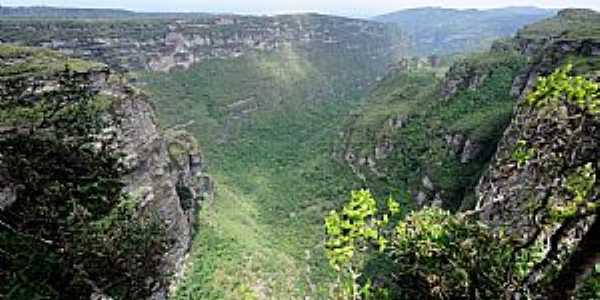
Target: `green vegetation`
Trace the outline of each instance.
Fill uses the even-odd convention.
[[[527,141],[521,140],[516,143],[515,148],[512,154],[512,159],[516,162],[518,167],[520,168],[526,165],[529,160],[535,156],[536,152],[537,151],[533,148],[528,148],[527,143]]]
[[[77,59],[68,58],[53,51],[37,48],[29,48],[21,47],[5,44],[0,45],[0,60],[12,61],[15,60],[23,60],[18,63],[5,65],[0,61],[0,78],[6,77],[25,76],[51,74],[64,70],[66,65],[73,71],[83,72],[93,68],[99,68],[103,66],[101,64],[89,62]]]
[[[367,257],[360,254],[373,245],[380,252],[384,251],[388,242],[384,237],[386,228],[391,218],[400,213],[400,205],[390,197],[387,201],[388,212],[378,215],[376,202],[368,190],[353,191],[350,200],[339,212],[331,211],[325,219],[325,231],[327,235],[326,252],[330,265],[341,275],[338,279],[338,289],[333,291],[335,298],[346,299],[379,299],[387,294],[382,290],[371,291],[370,283],[367,283],[361,288],[357,280],[361,277],[359,270],[363,268]]]
[[[439,189],[447,207],[453,209],[459,209],[462,200],[473,196],[473,190],[511,118],[514,106],[514,100],[510,93],[513,77],[524,67],[524,59],[518,55],[510,52],[493,52],[488,54],[472,55],[453,64],[444,80],[438,78],[428,69],[409,72],[397,72],[382,80],[370,94],[368,100],[347,123],[348,133],[342,142],[357,157],[375,157],[374,149],[386,139],[392,141],[395,149],[386,157],[376,161],[376,168],[384,177],[373,174],[367,166],[359,168],[366,175],[369,188],[378,196],[384,196],[391,191],[413,191],[420,186],[423,176],[428,176]],[[461,135],[465,144],[467,139],[481,147],[476,155],[466,162],[461,160],[460,153],[456,153],[449,138]],[[462,82],[481,81],[477,87],[459,86],[458,91],[445,101],[440,94],[441,86],[449,80]],[[402,126],[392,125],[394,119],[403,121]]]
[[[518,38],[533,38],[533,39],[546,37],[559,38],[569,40],[577,39],[581,40],[600,37],[600,14],[594,11],[585,9],[569,9],[561,11],[556,17],[543,20],[526,26],[518,32]]]
[[[203,208],[198,218],[199,233],[195,240],[186,273],[175,295],[175,299],[265,299],[301,299],[304,295],[326,300],[335,278],[327,266],[327,259],[320,244],[323,240],[322,217],[344,198],[350,190],[358,188],[349,170],[331,160],[332,143],[339,130],[340,119],[359,103],[363,87],[383,69],[385,62],[365,58],[366,53],[356,50],[341,50],[324,45],[314,49],[285,48],[275,52],[250,54],[234,59],[223,60],[219,59],[209,60],[188,70],[166,74],[148,73],[139,75],[138,80],[150,94],[163,124],[169,127],[194,121],[187,128],[198,140],[204,155],[209,163],[207,171],[217,183],[214,203]]]
[[[388,214],[383,214],[380,220],[376,218],[375,201],[368,191],[353,192],[350,202],[338,212],[345,217],[340,217],[337,212],[332,212],[325,220],[328,237],[326,246],[332,263],[337,271],[345,278],[349,278],[351,293],[342,294],[341,299],[383,299],[381,295],[398,299],[475,299],[477,294],[484,299],[496,299],[504,293],[502,283],[510,272],[509,267],[512,248],[492,234],[485,226],[467,218],[455,215],[437,208],[427,208],[411,213],[388,229]],[[371,278],[362,278],[369,275],[376,276],[379,274],[362,273],[361,264],[350,264],[346,269],[338,267],[347,265],[354,257],[368,257],[371,250],[385,253],[392,266],[392,274],[384,274],[393,278],[385,286],[371,287]],[[368,283],[361,289],[357,289],[357,280]],[[390,207],[390,213],[398,212],[396,204]],[[372,243],[374,247],[365,246],[364,242]],[[379,295],[373,298],[369,297],[374,294]],[[387,247],[381,246],[390,243]]]
[[[582,76],[568,76],[574,66],[567,65],[556,70],[547,77],[540,77],[534,91],[528,95],[526,104],[538,108],[544,107],[549,105],[553,108],[557,106],[561,101],[565,101],[577,105],[582,111],[594,114],[600,113],[600,89],[599,84],[593,81],[586,79]]]
[[[22,73],[2,83],[15,95],[3,95],[0,99],[0,156],[2,164],[0,179],[15,199],[3,199],[0,209],[0,294],[10,299],[89,299],[92,293],[101,292],[121,299],[138,299],[150,296],[153,288],[149,282],[159,283],[162,277],[155,277],[167,242],[163,225],[157,217],[150,213],[141,215],[135,211],[136,198],[122,192],[123,167],[120,161],[122,154],[108,146],[114,142],[114,137],[98,138],[107,127],[114,125],[113,120],[108,118],[114,99],[99,96],[88,88],[89,82],[72,71],[64,69],[53,75],[60,84],[57,89],[36,95],[34,100],[19,97],[28,86],[22,84]],[[43,51],[1,47],[3,55],[14,55],[28,63],[28,54],[39,60],[42,54],[60,60],[60,56]],[[39,70],[49,72],[56,66],[40,66]]]

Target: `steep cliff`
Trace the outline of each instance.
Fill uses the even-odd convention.
[[[566,69],[538,82],[534,93],[521,103],[499,146],[491,168],[478,187],[478,209],[483,221],[508,234],[517,248],[541,247],[543,260],[529,276],[527,286],[541,285],[540,281],[550,277],[546,272],[557,269],[564,264],[576,250],[580,241],[593,232],[588,232],[596,221],[599,192],[597,184],[600,140],[598,109],[600,102],[597,95],[598,86],[581,78],[569,77]],[[568,89],[584,91],[593,94],[582,101],[568,93]],[[576,266],[590,269],[600,259],[596,253],[587,253],[590,266]],[[571,276],[586,276],[575,272]],[[543,98],[537,99],[535,95],[542,94]],[[590,79],[598,82],[597,76]],[[546,95],[546,81],[549,89]]]
[[[79,21],[22,19],[0,19],[0,41],[25,45],[50,48],[74,57],[98,60],[114,68],[122,68],[130,70],[143,70],[166,71],[176,68],[188,69],[191,65],[213,58],[233,58],[256,51],[271,51],[290,46],[295,49],[331,48],[360,51],[374,58],[392,55],[401,50],[404,45],[401,34],[392,26],[372,22],[312,14],[298,15],[284,15],[272,17],[261,17],[226,15],[221,16],[181,15],[158,14],[154,17],[108,20],[83,20]]]
[[[477,209],[483,221],[497,230],[502,230],[512,237],[517,249],[536,248],[540,256],[523,285],[528,289],[524,293],[541,294],[539,287],[552,281],[556,295],[543,295],[545,299],[571,293],[583,285],[582,279],[591,273],[594,265],[600,260],[597,251],[599,185],[597,181],[600,143],[600,125],[598,115],[598,87],[600,67],[597,62],[600,57],[598,29],[600,25],[600,14],[584,10],[567,10],[559,13],[557,17],[528,27],[520,32],[516,41],[519,49],[530,57],[530,65],[523,74],[515,79],[513,92],[520,100],[512,121],[500,142],[489,171],[481,180],[477,188],[478,200]],[[553,69],[571,63],[572,69],[562,69],[549,74]],[[598,297],[598,291],[593,290],[581,298]],[[595,271],[593,279],[597,285],[599,274]],[[572,94],[576,89],[578,94]]]
[[[184,256],[189,248],[198,203],[210,199],[212,191],[211,180],[202,170],[202,159],[197,143],[186,132],[172,130],[164,132],[159,128],[152,107],[143,93],[123,83],[103,65],[67,58],[52,51],[3,45],[0,49],[0,117],[0,141],[4,147],[0,151],[0,236],[7,247],[2,250],[0,260],[8,267],[0,272],[0,278],[9,284],[0,288],[0,293],[11,293],[7,298],[41,296],[61,298],[66,297],[82,299],[89,298],[91,293],[125,297],[149,297],[162,300],[166,297],[171,276],[181,268]],[[47,267],[38,269],[45,264],[37,259],[47,259]],[[31,289],[43,283],[47,288]],[[30,257],[33,261],[23,261],[21,257]]]

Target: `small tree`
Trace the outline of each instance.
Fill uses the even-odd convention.
[[[600,273],[600,166],[598,130],[600,122],[600,85],[582,77],[569,75],[571,67],[567,66],[557,70],[547,77],[542,77],[521,108],[527,114],[531,132],[518,131],[517,142],[512,153],[496,162],[500,166],[513,165],[510,176],[534,167],[533,180],[519,185],[510,185],[507,215],[500,209],[496,218],[500,220],[492,229],[478,220],[479,211],[462,214],[452,214],[441,209],[428,207],[411,213],[396,224],[393,231],[384,228],[389,228],[387,215],[378,220],[375,201],[367,191],[354,192],[349,203],[339,212],[332,212],[326,219],[328,253],[331,263],[351,285],[346,298],[360,299],[356,278],[360,277],[363,259],[375,244],[392,260],[395,269],[393,289],[404,299],[572,299],[581,288],[583,297],[597,297]],[[529,200],[524,197],[531,189],[540,194],[540,199]],[[544,136],[558,133],[569,141],[548,139]],[[535,220],[522,229],[519,218]],[[523,211],[512,207],[515,203],[522,204]],[[542,135],[540,139],[531,138],[537,134]]]
[[[400,213],[400,205],[391,198],[387,200],[387,212],[379,216],[375,200],[369,191],[365,190],[351,192],[350,201],[338,212],[333,210],[325,219],[325,228],[327,236],[326,247],[326,252],[330,265],[339,273],[338,283],[341,284],[340,297],[356,300],[370,298],[370,282],[361,287],[357,281],[361,276],[361,271],[368,251],[374,248],[381,252],[385,250],[388,242],[385,237],[390,218]]]

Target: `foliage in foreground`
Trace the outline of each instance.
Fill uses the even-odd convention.
[[[388,221],[390,215],[395,215],[399,212],[394,200],[388,200],[388,212],[379,213],[374,200],[369,191],[362,190],[353,193],[348,203],[337,212],[333,210],[325,220],[325,227],[327,235],[326,252],[331,265],[338,273],[338,285],[332,298],[339,299],[500,299],[514,294],[507,287],[520,285],[528,276],[543,255],[537,244],[525,249],[517,249],[503,232],[495,232],[475,219],[472,215],[457,215],[436,207],[428,207],[412,212],[391,227]],[[368,278],[369,273],[363,273],[366,261],[373,257],[375,250],[387,256],[387,261],[393,263],[391,278]],[[598,264],[591,277],[584,283],[578,298],[584,299],[598,293]]]
[[[547,199],[529,213],[537,220],[530,234],[516,237],[504,231],[515,231],[519,224],[507,224],[492,228],[478,221],[478,211],[456,215],[440,209],[428,207],[411,213],[396,224],[394,230],[389,230],[388,222],[380,222],[374,200],[368,191],[353,192],[350,202],[338,212],[333,212],[326,218],[327,252],[330,262],[352,289],[347,294],[343,288],[338,297],[345,299],[380,299],[367,292],[375,286],[375,293],[384,289],[395,292],[391,297],[398,299],[568,299],[575,297],[583,299],[595,298],[598,293],[598,243],[600,231],[598,176],[598,155],[576,157],[585,160],[582,165],[573,170],[563,169],[555,180],[557,187],[546,194]],[[547,77],[542,77],[523,105],[532,109],[534,113],[550,118],[550,112],[566,107],[576,113],[571,118],[580,123],[597,117],[600,100],[598,84],[582,77],[569,75],[570,65],[559,69]],[[379,247],[392,265],[391,281],[372,282],[378,278],[361,278],[362,261],[371,254],[365,242]],[[511,157],[518,169],[530,167],[532,159],[540,155],[540,149],[529,149],[527,141],[518,139]],[[580,233],[575,237],[568,233],[576,228]],[[358,266],[353,258],[359,256],[363,258]],[[351,270],[350,277],[344,274],[345,269]],[[528,201],[517,197],[510,201]],[[382,213],[382,220],[387,220],[387,213]],[[357,288],[360,281],[367,284]],[[587,141],[587,146],[596,144]],[[495,216],[502,220],[505,216]]]
[[[343,299],[376,299],[393,294],[396,299],[464,299],[476,294],[485,299],[501,295],[503,289],[500,283],[507,271],[504,267],[510,258],[510,247],[498,241],[485,226],[477,222],[457,216],[439,208],[429,207],[410,213],[394,226],[388,226],[389,214],[395,215],[399,212],[395,200],[388,200],[388,211],[380,215],[375,206],[375,201],[369,192],[364,190],[353,193],[350,201],[339,212],[332,212],[326,219],[325,224],[328,237],[326,244],[331,265],[340,272],[342,288],[337,296]],[[370,255],[368,250],[374,248],[384,253],[393,264],[394,273],[392,286],[380,286],[380,282],[372,282],[371,279],[360,278],[361,268]],[[361,287],[358,282],[368,282]],[[360,256],[360,264],[356,258]]]

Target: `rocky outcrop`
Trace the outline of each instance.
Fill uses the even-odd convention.
[[[558,194],[568,174],[573,173],[579,167],[591,162],[595,164],[600,160],[597,150],[600,146],[600,120],[597,116],[581,119],[576,116],[577,111],[565,104],[550,111],[546,110],[539,111],[529,107],[520,107],[512,123],[506,131],[500,144],[492,166],[488,174],[483,177],[477,189],[479,197],[478,209],[482,211],[482,218],[495,226],[507,226],[518,235],[528,237],[527,233],[536,223],[535,214],[530,214],[535,207],[546,204],[552,196]],[[535,154],[528,158],[525,165],[520,166],[514,155],[520,141],[530,149],[535,149]]]
[[[104,62],[113,68],[132,70],[144,70],[167,71],[178,68],[188,68],[194,64],[213,58],[233,58],[254,51],[270,51],[289,46],[306,49],[317,47],[334,47],[338,50],[366,52],[375,57],[393,55],[403,43],[399,41],[400,37],[393,34],[388,25],[365,21],[309,14],[305,15],[266,17],[234,16],[210,16],[200,17],[158,18],[150,23],[139,20],[124,21],[120,19],[110,23],[95,21],[38,21],[34,19],[26,22],[18,21],[0,20],[0,42],[44,47],[56,50],[70,56]],[[368,42],[355,43],[366,38]]]
[[[529,57],[530,65],[528,69],[515,79],[512,92],[516,96],[525,96],[535,84],[537,76],[548,74],[569,59],[576,61],[581,58],[591,61],[600,59],[600,37],[593,34],[588,34],[579,31],[593,32],[594,28],[600,26],[600,14],[591,10],[579,9],[567,9],[559,12],[557,17],[535,24],[526,27],[518,32],[512,43],[516,50]],[[597,73],[600,71],[594,69],[593,65],[584,65],[575,64],[575,70],[582,72],[593,72]]]
[[[595,167],[600,159],[598,152],[600,145],[600,117],[583,111],[574,104],[561,101],[558,106],[551,105],[541,108],[534,107],[527,105],[525,99],[535,85],[540,75],[547,75],[566,62],[568,58],[579,57],[592,62],[600,57],[600,40],[592,38],[576,39],[563,37],[564,32],[533,35],[531,29],[526,28],[514,39],[518,50],[529,57],[531,61],[529,67],[520,75],[515,78],[511,93],[521,100],[512,122],[505,132],[501,141],[489,172],[482,179],[477,189],[478,195],[478,209],[483,220],[497,228],[503,227],[524,241],[536,234],[539,226],[541,209],[549,204],[560,205],[569,199],[565,198],[565,181],[580,168],[591,162]],[[580,13],[591,14],[600,20],[598,13],[576,10],[566,10],[560,12],[556,20],[566,24],[574,14],[579,21]],[[598,82],[598,70],[574,65],[574,72],[581,73]],[[586,228],[585,224],[579,224],[569,229],[574,232]],[[553,228],[543,236],[551,236],[557,228]]]
[[[478,88],[485,80],[489,76],[488,70],[481,68],[466,61],[465,61],[454,64],[446,74],[442,84],[440,93],[443,100],[446,101],[453,97],[458,91],[467,89],[474,90]]]
[[[111,107],[104,117],[111,126],[104,129],[102,135],[95,137],[99,141],[106,139],[112,141],[109,147],[122,155],[119,173],[124,174],[120,179],[124,185],[122,192],[131,196],[135,201],[135,210],[140,216],[148,212],[157,215],[165,226],[168,243],[161,265],[161,275],[177,274],[182,266],[184,257],[191,244],[194,221],[199,203],[210,200],[213,188],[211,179],[203,171],[203,160],[198,145],[192,136],[181,130],[169,130],[164,132],[159,128],[153,108],[145,94],[114,79],[109,69],[103,66],[95,65],[91,69],[56,73],[50,68],[47,72],[14,74],[0,78],[0,97],[4,103],[17,102],[34,102],[63,88],[65,81],[77,82],[88,91],[98,97],[110,99]],[[10,210],[11,205],[18,199],[18,190],[14,183],[3,181],[2,157],[0,155],[0,210]],[[146,283],[154,287],[153,299],[166,299],[169,287],[160,279],[155,283]],[[28,124],[14,124],[4,128],[0,126],[0,138],[6,138],[21,131],[21,127]],[[0,58],[0,65],[16,65],[25,61],[25,55]],[[51,65],[53,57],[47,57],[43,60]],[[34,52],[33,50],[19,49],[22,53]]]
[[[446,134],[444,140],[445,138],[446,143],[451,150],[459,159],[462,164],[468,163],[477,158],[481,151],[483,147],[479,142],[472,138],[460,133],[455,134]]]
[[[524,282],[528,293],[534,293],[548,272],[557,272],[557,266],[565,265],[591,230],[593,224],[598,223],[596,209],[600,195],[600,186],[596,180],[600,175],[600,116],[591,110],[562,96],[545,105],[532,105],[523,94],[512,122],[505,132],[488,173],[482,178],[477,188],[478,201],[476,210],[482,221],[497,231],[508,235],[517,249],[539,248],[540,254],[544,259],[536,262],[536,266],[530,270]],[[596,72],[586,73],[587,78],[600,82]],[[573,266],[568,265],[560,271],[568,270]],[[532,69],[539,70],[540,65],[533,65]],[[576,272],[567,276],[584,275]],[[592,97],[586,101],[599,101]],[[529,93],[529,87],[522,92]],[[528,81],[527,86],[535,85]],[[574,285],[567,288],[575,290]]]
[[[173,241],[165,255],[163,268],[163,274],[177,274],[182,267],[184,258],[191,244],[194,221],[199,204],[210,199],[212,192],[212,181],[202,170],[202,158],[195,140],[185,132],[161,132],[156,122],[153,109],[143,94],[125,94],[115,108],[115,116],[120,117],[120,124],[117,130],[117,147],[127,155],[123,158],[125,167],[128,171],[124,179],[126,186],[124,190],[138,200],[137,208],[141,211],[156,211],[167,227],[169,240]],[[166,299],[168,294],[168,286],[159,286],[151,299]]]
[[[532,62],[530,66],[526,72],[515,79],[512,91],[513,95],[525,95],[531,90],[535,83],[537,76],[550,73],[553,70],[563,64],[568,57],[577,57],[600,58],[600,39],[570,40],[554,39],[538,38],[540,39],[528,38],[521,38],[517,37],[518,46],[520,51],[531,58]]]

